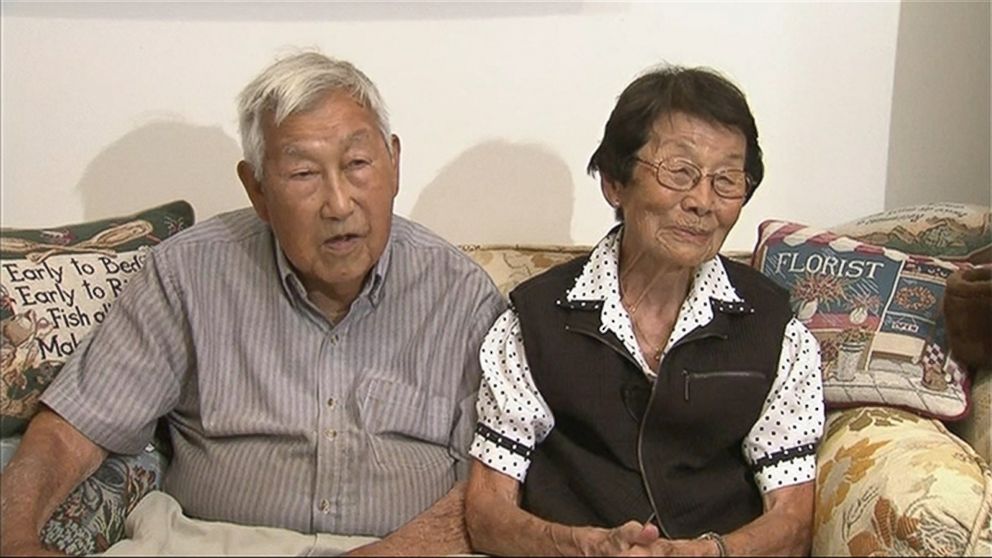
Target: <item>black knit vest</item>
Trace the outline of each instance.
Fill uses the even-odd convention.
[[[539,517],[569,525],[617,526],[629,520],[656,521],[668,538],[694,537],[706,531],[731,532],[762,514],[762,502],[750,468],[742,457],[742,442],[757,420],[776,374],[784,330],[792,315],[786,292],[751,268],[723,258],[729,279],[745,302],[732,304],[713,300],[714,318],[709,324],[688,334],[665,355],[657,380],[651,384],[616,335],[600,330],[601,301],[567,301],[564,294],[573,286],[588,256],[560,265],[518,286],[509,296],[520,320],[527,358],[535,384],[554,415],[555,425],[548,437],[534,449],[522,493],[522,506]]]

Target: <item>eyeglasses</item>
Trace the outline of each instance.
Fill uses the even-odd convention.
[[[704,174],[699,167],[690,161],[679,158],[666,158],[655,164],[634,155],[634,160],[652,168],[655,172],[655,178],[660,185],[669,189],[682,192],[691,190],[705,177],[710,178],[711,187],[718,196],[727,199],[740,199],[746,196],[750,187],[750,180],[743,169],[727,169],[712,173]]]

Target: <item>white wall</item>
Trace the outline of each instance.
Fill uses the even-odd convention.
[[[359,65],[378,85],[391,109],[393,127],[403,141],[401,189],[395,211],[420,220],[458,243],[505,242],[594,243],[612,223],[612,214],[584,169],[618,93],[641,69],[661,61],[716,67],[738,83],[748,95],[759,126],[769,172],[728,241],[728,249],[750,249],[758,222],[766,218],[787,218],[825,227],[883,209],[899,3],[708,3],[388,4],[221,5],[217,4],[27,4],[3,2],[1,40],[2,173],[0,218],[6,227],[51,226],[128,212],[178,197],[191,200],[200,218],[248,204],[233,171],[239,158],[234,99],[241,87],[288,45],[313,46]]]
[[[892,208],[940,200],[992,206],[992,183],[990,179],[990,69],[990,12],[990,2],[904,2],[900,13],[895,72],[885,206]]]

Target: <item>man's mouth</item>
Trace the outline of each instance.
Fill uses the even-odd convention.
[[[357,234],[349,233],[332,236],[323,242],[323,247],[326,249],[334,253],[342,254],[347,253],[354,249],[358,244],[362,236]]]

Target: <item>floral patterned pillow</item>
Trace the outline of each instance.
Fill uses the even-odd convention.
[[[788,290],[796,315],[818,339],[821,349],[825,401],[828,409],[861,405],[889,405],[908,409],[926,416],[950,420],[963,418],[969,410],[969,377],[949,354],[941,303],[947,277],[961,265],[868,244],[825,231],[785,221],[766,221],[759,226],[759,237],[751,265]]]
[[[111,304],[131,275],[139,269],[149,248],[194,223],[193,208],[186,201],[177,201],[131,215],[79,224],[35,229],[0,229],[0,376],[0,437],[21,433],[36,410],[38,398],[85,335],[102,321]]]
[[[828,413],[824,437],[818,450],[813,550],[814,556],[992,556],[992,473],[985,462],[966,444],[949,434],[943,423],[897,409],[881,407],[863,407]]]

